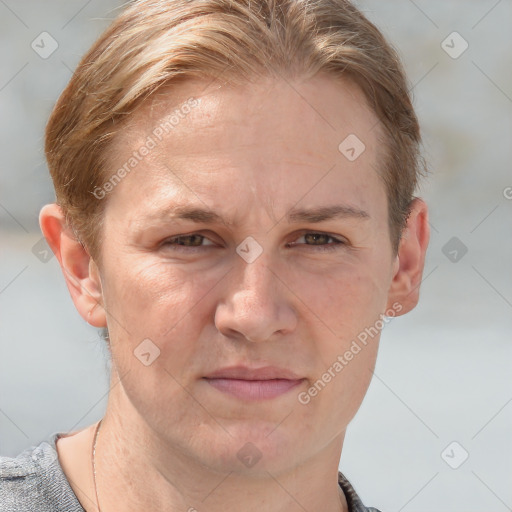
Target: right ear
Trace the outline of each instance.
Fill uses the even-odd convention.
[[[53,203],[44,206],[41,210],[39,217],[39,223],[46,240],[59,262],[69,291],[76,308],[84,320],[95,327],[107,327],[106,316],[103,306],[103,296],[99,270],[96,264],[82,244],[77,239],[73,231],[67,224],[60,205]]]

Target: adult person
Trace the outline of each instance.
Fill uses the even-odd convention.
[[[0,494],[2,511],[178,511],[369,512],[345,476],[338,470],[346,429],[362,402],[376,361],[380,331],[388,317],[408,313],[417,303],[429,235],[427,205],[413,194],[422,171],[419,130],[400,60],[379,31],[351,3],[340,0],[175,0],[131,2],[84,57],[54,109],[46,129],[46,152],[57,200],[41,209],[40,227],[61,265],[75,307],[87,322],[104,330],[111,358],[110,390],[105,417],[79,432],[57,433],[48,441],[0,463]]]

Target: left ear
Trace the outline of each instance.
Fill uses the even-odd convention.
[[[425,202],[420,198],[414,198],[412,202],[409,216],[400,243],[394,266],[393,277],[389,290],[387,309],[392,308],[394,303],[399,303],[402,307],[396,316],[402,315],[410,311],[417,305],[419,298],[419,290],[423,274],[426,252],[430,237],[430,229],[428,221],[428,208]]]

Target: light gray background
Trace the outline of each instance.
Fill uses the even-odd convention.
[[[512,171],[512,57],[512,1],[366,0],[357,3],[397,47],[405,62],[424,136],[426,155],[433,173],[418,192],[429,204],[432,233],[419,306],[412,313],[392,321],[383,331],[375,376],[360,410],[348,430],[340,466],[366,502],[386,512],[441,512],[512,511],[512,199]],[[37,444],[52,432],[78,429],[97,421],[105,409],[107,388],[105,356],[97,330],[87,325],[75,311],[55,257],[44,264],[31,250],[41,238],[37,220],[40,207],[55,198],[42,151],[44,125],[52,107],[83,53],[103,30],[121,2],[110,0],[23,0],[0,0],[0,237],[0,454],[14,455],[31,444]],[[469,47],[457,60],[450,57],[440,45],[454,30],[468,42]],[[458,469],[451,469],[440,454],[454,440],[470,454]],[[30,46],[43,30],[51,34],[60,47],[44,60]],[[467,253],[454,264],[443,252],[443,247],[454,236],[467,247]],[[448,453],[457,460],[459,449]],[[454,40],[454,51],[462,46]]]

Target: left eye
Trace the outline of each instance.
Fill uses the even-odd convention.
[[[322,251],[336,250],[338,245],[346,245],[345,241],[338,239],[326,233],[309,232],[303,234],[298,240],[305,239],[306,244],[314,247],[318,247]],[[326,243],[329,239],[333,241],[333,243]]]

